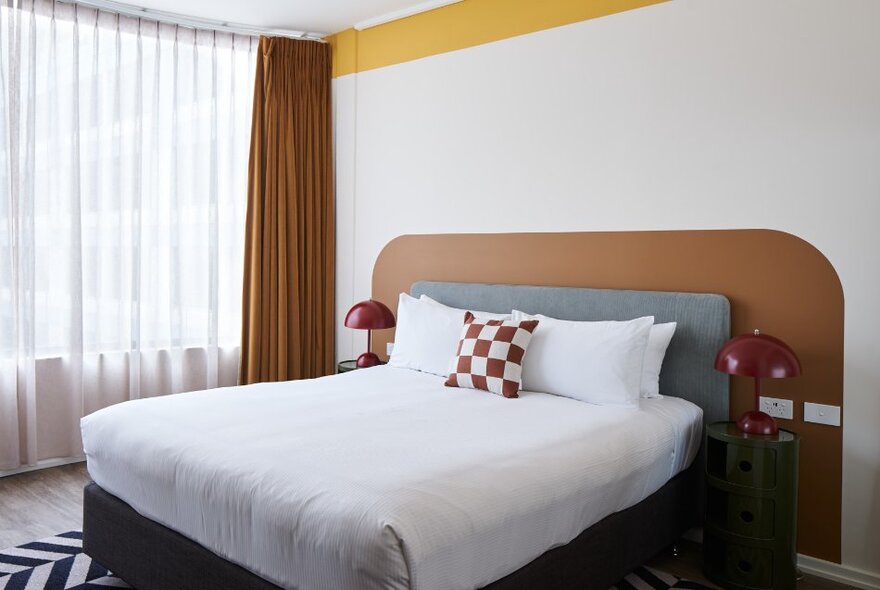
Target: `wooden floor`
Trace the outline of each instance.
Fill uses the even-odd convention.
[[[67,531],[82,529],[82,493],[84,487],[90,480],[83,462],[40,470],[0,478],[0,548],[7,548]]]
[[[11,547],[59,533],[81,528],[82,518],[82,489],[90,479],[83,463],[68,465],[0,478],[0,548]],[[668,550],[657,556],[646,565],[677,576],[712,586],[703,576],[701,569],[702,556],[700,544],[683,540],[679,546],[679,555],[675,558]],[[806,575],[798,584],[798,590],[843,590],[851,587]]]

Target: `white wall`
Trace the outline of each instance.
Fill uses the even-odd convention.
[[[843,564],[880,573],[880,366],[877,341],[880,271],[880,2],[869,0],[675,0],[668,3],[336,79],[339,230],[339,356],[349,358],[366,346],[361,336],[343,328],[340,321],[351,302],[370,296],[372,266],[383,245],[396,236],[409,233],[736,228],[773,228],[793,233],[811,242],[829,258],[841,277],[846,299],[843,521]]]

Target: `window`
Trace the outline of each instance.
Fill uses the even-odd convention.
[[[216,354],[217,349],[236,349],[240,336],[242,255],[256,38],[193,29],[120,16],[71,4],[39,0],[0,5],[0,198],[0,356],[6,376],[0,378],[0,414],[36,412],[36,398],[51,395],[44,384],[59,380],[40,365],[40,359],[59,358],[85,375],[99,371],[78,388],[85,407],[95,407],[90,401],[109,367],[93,368],[97,357],[121,364],[110,372],[131,372],[131,356],[196,349],[215,350],[215,360],[196,364],[174,354],[168,363],[157,362],[151,394],[218,383],[216,374],[237,364],[237,356]],[[0,423],[0,439],[19,437]],[[130,378],[134,390],[144,374]]]

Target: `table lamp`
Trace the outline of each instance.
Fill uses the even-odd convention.
[[[715,369],[728,374],[755,378],[754,410],[746,412],[737,420],[737,426],[741,432],[752,434],[777,434],[778,426],[772,417],[759,410],[760,386],[760,378],[783,378],[799,376],[801,372],[800,360],[790,347],[781,340],[770,335],[762,334],[756,329],[753,334],[747,334],[734,337],[724,344],[716,356]]]
[[[359,356],[356,363],[358,368],[367,368],[381,364],[379,357],[371,351],[371,331],[375,329],[387,329],[395,326],[395,318],[390,309],[381,302],[370,299],[357,303],[348,311],[344,323],[346,327],[357,329],[366,329],[368,333],[367,351]]]

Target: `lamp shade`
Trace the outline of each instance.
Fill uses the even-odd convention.
[[[733,375],[761,378],[778,378],[795,377],[801,375],[801,365],[797,356],[791,348],[781,340],[770,335],[762,334],[756,329],[754,334],[745,334],[733,338],[723,345],[716,356],[715,367],[718,371]]]
[[[389,308],[381,302],[370,299],[355,304],[347,313],[344,323],[346,327],[357,329],[383,329],[395,327],[395,319],[393,314]]]

